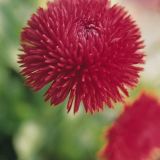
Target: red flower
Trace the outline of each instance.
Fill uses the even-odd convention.
[[[135,23],[128,14],[122,7],[117,5],[111,6],[108,0],[56,0],[55,2],[49,3],[47,9],[38,9],[37,13],[32,15],[31,19],[28,22],[28,26],[24,28],[21,37],[22,47],[24,54],[20,55],[20,61],[22,69],[22,73],[26,78],[27,83],[35,90],[39,90],[48,84],[50,84],[49,88],[45,95],[45,100],[50,100],[51,104],[57,105],[65,100],[68,95],[69,97],[67,108],[69,112],[73,103],[74,105],[74,112],[78,111],[80,103],[83,102],[86,112],[100,111],[106,103],[110,108],[113,102],[121,102],[124,98],[123,93],[128,96],[127,87],[133,88],[137,84],[141,67],[136,65],[143,63],[143,54],[141,51],[143,44],[139,30]]]
[[[133,107],[127,107],[124,113],[122,114],[109,131],[106,136],[108,140],[108,145],[105,146],[105,148],[102,153],[102,157],[106,160],[158,160],[160,157],[160,152],[157,156],[159,156],[152,159],[151,157],[152,157],[156,156],[156,152],[155,152],[157,148],[159,148],[159,152],[160,150],[160,105],[155,98],[153,98],[144,94],[131,106]]]

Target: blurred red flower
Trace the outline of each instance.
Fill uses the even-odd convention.
[[[145,94],[144,94],[130,107],[126,107],[126,109],[124,112],[118,119],[113,126],[106,135],[108,142],[104,149],[101,153],[102,159],[107,160],[159,160],[160,156],[160,105],[156,99]]]
[[[19,56],[22,69],[22,73],[26,78],[26,83],[35,90],[39,90],[48,84],[50,84],[48,91],[45,94],[45,100],[50,100],[51,104],[57,105],[65,100],[68,95],[69,97],[67,108],[69,112],[73,103],[74,107],[74,112],[78,111],[80,103],[83,102],[86,112],[91,112],[100,111],[106,103],[110,108],[113,104],[113,102],[122,102],[124,98],[123,93],[128,96],[127,87],[133,88],[137,84],[139,76],[139,72],[143,69],[138,65],[144,63],[143,58],[144,56],[141,50],[143,47],[143,42],[141,38],[140,32],[134,21],[122,7],[118,5],[111,6],[109,0],[57,0],[54,2],[48,4],[48,9],[38,9],[37,13],[33,14],[27,25],[23,30],[21,36],[21,42],[22,50],[24,53]]]

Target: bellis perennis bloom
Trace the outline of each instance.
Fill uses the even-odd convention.
[[[37,91],[49,84],[49,88],[45,94],[45,100],[49,100],[52,104],[57,105],[62,102],[68,97],[67,109],[69,112],[73,104],[74,112],[78,111],[80,103],[82,102],[87,113],[102,110],[105,104],[112,108],[113,102],[122,102],[124,98],[124,95],[128,95],[127,89],[133,87],[137,84],[139,76],[139,72],[143,69],[138,65],[143,63],[143,54],[141,51],[143,44],[139,30],[135,23],[125,10],[121,6],[117,5],[111,6],[109,0],[56,0],[48,5],[47,9],[39,8],[37,12],[33,14],[27,25],[23,30],[21,36],[21,42],[22,50],[24,53],[19,56],[22,69],[22,74],[25,76],[27,84]]]
[[[101,154],[103,158],[101,159],[106,160],[159,160],[160,158],[160,105],[156,99],[145,94],[144,94],[130,107],[126,107],[126,109],[124,112],[110,129],[106,136],[107,140],[107,144]]]

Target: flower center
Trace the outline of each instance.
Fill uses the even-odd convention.
[[[100,28],[94,21],[84,20],[85,21],[80,21],[79,24],[78,35],[81,37],[82,36],[86,38],[87,39],[92,36],[98,36],[101,29]]]

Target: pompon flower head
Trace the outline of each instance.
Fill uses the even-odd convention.
[[[135,102],[134,102],[132,106],[126,108],[124,112],[118,119],[112,127],[107,132],[106,136],[107,140],[107,144],[101,153],[101,156],[103,160],[159,160],[160,158],[160,105],[156,99],[147,95],[148,94],[144,94]]]
[[[139,76],[139,72],[143,69],[138,65],[143,63],[143,53],[141,50],[143,47],[143,42],[141,39],[140,31],[130,16],[124,9],[124,8],[118,5],[111,6],[109,0],[56,0],[53,2],[48,3],[47,9],[39,8],[37,12],[33,14],[27,25],[23,30],[21,36],[21,44],[23,53],[19,57],[22,69],[21,73],[25,76],[27,84],[37,91],[49,84],[49,87],[45,94],[45,100],[49,100],[52,104],[57,105],[64,101],[68,97],[67,109],[69,112],[73,105],[75,113],[78,111],[81,102],[82,102],[86,111],[91,113],[103,109],[104,105],[108,105],[110,108],[116,102],[122,102],[126,94],[128,96],[127,89],[133,87],[137,84]]]

